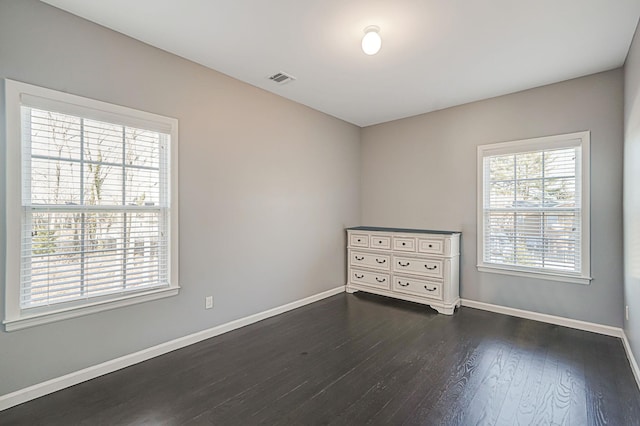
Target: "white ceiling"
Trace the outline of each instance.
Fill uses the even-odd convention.
[[[50,4],[248,83],[360,126],[365,126],[509,93],[618,67],[624,63],[640,14],[640,0],[221,0],[42,0]],[[384,44],[376,56],[365,56],[359,45],[367,25],[379,25]],[[296,81],[283,85],[274,84],[267,77],[282,70],[296,77]]]

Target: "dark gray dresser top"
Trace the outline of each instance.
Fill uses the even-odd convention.
[[[370,226],[359,226],[347,228],[347,230],[356,231],[374,231],[387,232],[410,233],[414,233],[437,234],[444,234],[448,235],[461,233],[458,231],[428,230],[420,229],[394,228],[378,227]]]

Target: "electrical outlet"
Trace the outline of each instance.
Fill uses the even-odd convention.
[[[205,309],[212,309],[213,307],[213,296],[206,296],[205,299]]]
[[[625,317],[628,322],[629,319],[629,307],[627,304],[625,307]]]

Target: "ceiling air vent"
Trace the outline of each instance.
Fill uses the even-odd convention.
[[[285,84],[292,81],[296,80],[296,78],[283,72],[279,72],[275,74],[270,76],[269,75],[269,79],[279,84]]]

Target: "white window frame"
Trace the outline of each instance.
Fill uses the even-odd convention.
[[[516,276],[581,284],[590,284],[591,279],[590,274],[590,131],[572,133],[483,145],[477,146],[477,267],[478,271]],[[506,265],[484,262],[484,201],[485,181],[484,158],[488,156],[513,154],[550,149],[554,149],[581,146],[581,180],[575,184],[580,189],[581,211],[581,271],[577,273],[554,271],[533,270],[512,265]]]
[[[6,211],[5,318],[3,322],[6,332],[116,308],[176,295],[179,291],[178,254],[178,119],[171,118],[15,81],[4,78],[5,133],[4,138],[5,154]],[[53,110],[86,118],[162,132],[170,135],[169,184],[170,201],[169,208],[169,226],[168,244],[169,250],[168,273],[169,281],[168,286],[134,292],[91,298],[82,303],[64,303],[43,308],[20,309],[20,290],[22,198],[22,138],[21,107],[25,102],[29,106],[45,109],[49,106]]]

